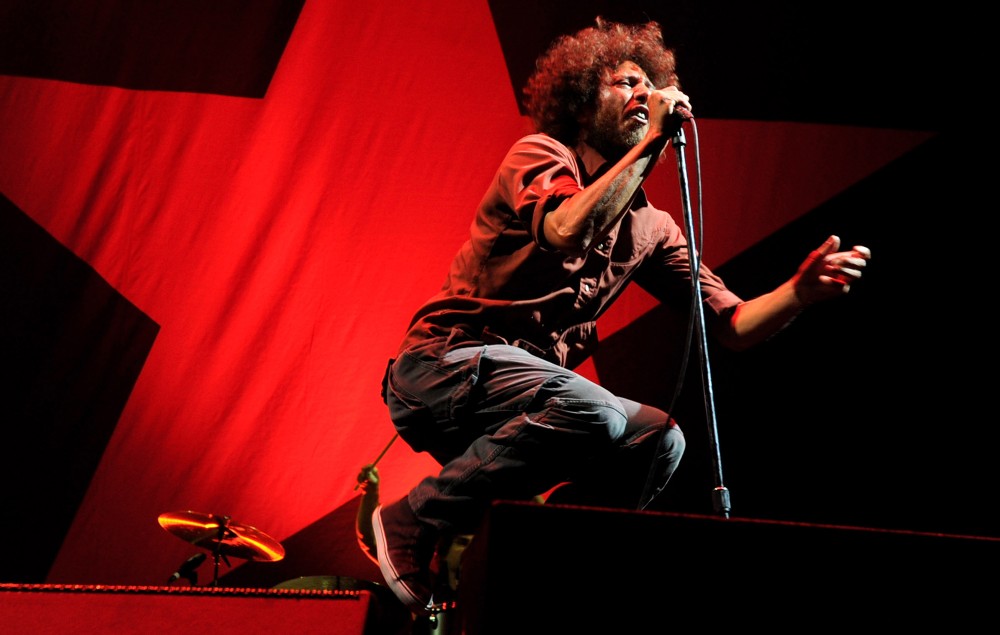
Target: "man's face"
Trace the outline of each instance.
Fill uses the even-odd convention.
[[[586,131],[585,141],[607,159],[616,160],[622,156],[642,139],[648,128],[649,111],[646,103],[650,93],[654,87],[642,69],[633,62],[627,60],[605,76],[602,86],[598,94],[594,117]]]

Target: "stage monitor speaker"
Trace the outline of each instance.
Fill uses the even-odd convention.
[[[995,620],[998,586],[996,570],[1000,560],[1000,539],[692,515],[641,512],[500,501],[493,506],[463,556],[458,587],[458,608],[466,635],[552,634],[709,632],[717,628],[753,626],[781,632],[816,632],[838,627],[948,626],[948,632],[969,632]]]
[[[368,624],[370,591],[320,591],[241,589],[231,588],[1,584],[0,589],[0,633],[7,635],[146,635],[158,633],[204,633],[214,635],[292,634],[355,635],[378,633]]]

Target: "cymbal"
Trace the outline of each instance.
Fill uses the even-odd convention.
[[[158,523],[168,532],[194,545],[213,553],[258,561],[279,561],[284,557],[285,551],[281,544],[263,532],[251,526],[233,522],[229,517],[190,511],[179,511],[159,514]]]

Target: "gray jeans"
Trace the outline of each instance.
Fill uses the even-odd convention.
[[[407,496],[416,516],[442,530],[457,533],[474,532],[492,500],[527,500],[565,482],[549,499],[554,502],[635,509],[661,491],[680,462],[685,446],[684,434],[664,411],[616,396],[582,376],[512,345],[465,342],[454,346],[444,338],[427,341],[400,354],[387,368],[384,397],[399,436],[417,451],[426,451],[442,465],[440,472],[421,481]]]

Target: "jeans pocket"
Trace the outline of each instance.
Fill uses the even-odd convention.
[[[474,409],[474,393],[478,380],[482,346],[466,346],[452,349],[423,347],[402,353],[390,367],[387,376],[387,402],[393,422],[404,438],[415,444],[409,437],[421,437],[415,442],[422,447],[424,434],[445,434],[455,432],[459,422]]]

